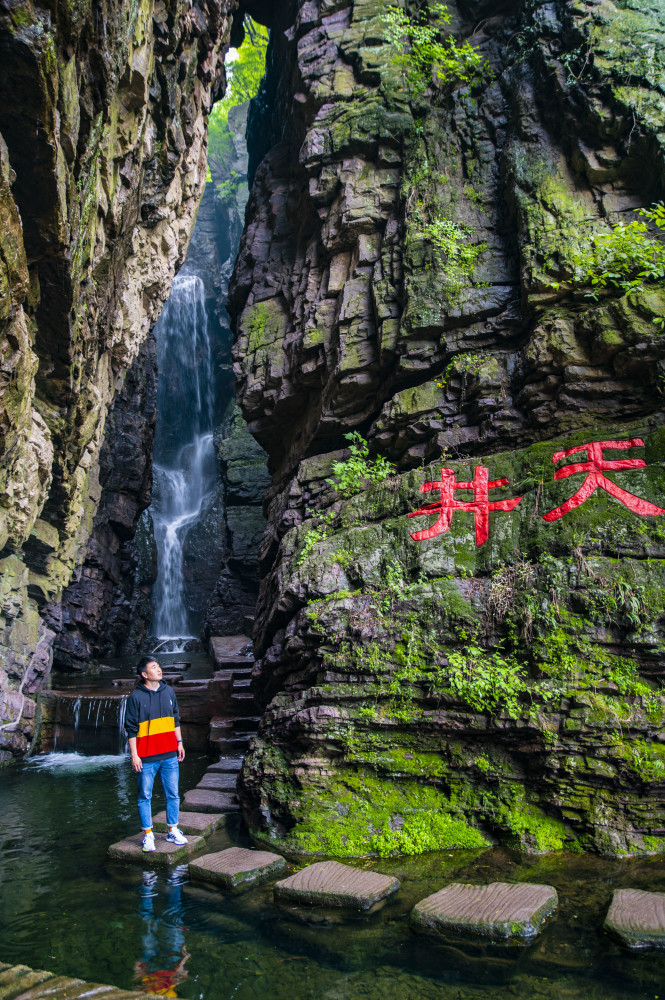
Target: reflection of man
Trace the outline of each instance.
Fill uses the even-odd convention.
[[[136,962],[134,969],[135,974],[134,978],[140,983],[143,991],[150,994],[155,994],[168,997],[177,997],[176,986],[187,978],[187,973],[183,968],[190,955],[183,947],[182,957],[172,970],[165,969],[148,972],[146,963]]]
[[[154,910],[154,900],[158,895],[160,876],[154,872],[144,872],[142,885],[140,889],[141,898],[140,913],[146,925],[142,940],[143,956],[134,966],[134,977],[144,993],[177,998],[176,986],[187,978],[187,972],[184,967],[190,956],[185,945],[185,929],[182,925],[182,869],[177,869],[167,877],[166,907],[160,916],[156,916]],[[162,964],[170,967],[154,969],[155,965]]]
[[[187,839],[177,827],[179,815],[179,764],[185,757],[176,695],[172,688],[163,682],[161,669],[154,657],[142,657],[137,666],[137,672],[141,680],[128,699],[125,720],[132,766],[138,777],[138,808],[144,835],[142,851],[151,853],[156,850],[152,824],[151,800],[155,777],[159,774],[166,800],[167,841],[179,845],[187,844]]]

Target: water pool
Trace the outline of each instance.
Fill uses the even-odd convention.
[[[188,880],[186,866],[164,871],[107,860],[107,845],[136,830],[134,778],[126,758],[55,754],[2,768],[0,778],[0,960],[124,987],[169,990],[161,995],[208,1000],[470,1000],[665,1000],[665,953],[628,954],[602,933],[602,922],[614,888],[631,887],[665,891],[665,866],[660,858],[614,862],[590,856],[556,855],[530,859],[502,849],[438,854],[359,863],[398,876],[403,886],[396,899],[371,917],[347,917],[329,912],[274,905],[269,885],[235,897]],[[559,911],[536,942],[528,948],[492,947],[418,937],[408,927],[408,913],[414,902],[452,880],[482,882],[497,879],[549,882],[559,890]],[[189,755],[183,767],[183,787],[193,787],[208,763],[207,757]],[[225,831],[209,840],[209,849],[218,851],[232,842]]]

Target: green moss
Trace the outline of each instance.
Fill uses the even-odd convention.
[[[432,850],[481,848],[490,845],[488,839],[478,830],[469,825],[463,817],[451,811],[448,799],[441,793],[432,788],[405,781],[398,783],[380,779],[363,772],[346,771],[322,789],[302,796],[297,813],[297,823],[283,843],[285,848],[304,854],[321,854],[342,857],[369,855],[415,854]]]
[[[563,823],[548,817],[538,808],[518,801],[512,805],[504,812],[502,817],[512,834],[517,838],[520,847],[528,847],[534,853],[544,853],[563,849],[564,843],[569,835]]]

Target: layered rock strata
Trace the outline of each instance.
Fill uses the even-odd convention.
[[[240,404],[250,429],[269,454],[272,478],[262,550],[255,681],[267,710],[241,779],[245,814],[257,838],[297,851],[346,855],[485,845],[498,837],[533,851],[586,847],[611,853],[654,852],[665,848],[665,759],[662,748],[665,551],[665,486],[662,387],[665,347],[659,324],[665,305],[662,283],[649,281],[632,293],[575,284],[576,261],[591,239],[663,196],[662,13],[622,2],[450,4],[454,37],[469,40],[486,62],[466,77],[410,85],[390,46],[379,0],[301,0],[288,23],[273,31],[266,84],[250,116],[253,188],[230,299]],[[344,497],[330,484],[333,462],[348,458],[343,435],[355,429],[396,465],[396,475],[375,485],[360,470]],[[407,514],[447,496],[468,506],[443,505],[436,537],[416,542],[410,533],[433,525],[437,514],[409,521]],[[594,473],[578,503],[566,504],[585,482],[583,472]],[[465,268],[454,265],[461,246],[469,248]],[[474,479],[478,493],[449,491]],[[578,471],[554,475],[576,459]]]
[[[1,507],[0,714],[3,719],[0,742],[21,749],[27,739],[16,717],[30,718],[29,694],[49,667],[51,632],[39,615],[46,602],[56,602],[83,558],[99,498],[99,456],[109,406],[163,306],[175,269],[183,259],[205,179],[205,116],[223,84],[223,56],[234,3],[209,0],[194,4],[147,2],[39,6],[29,2],[0,4],[0,135],[1,274],[2,384],[0,391]]]

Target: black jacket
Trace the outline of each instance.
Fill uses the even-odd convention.
[[[159,760],[173,757],[177,752],[177,741],[174,729],[181,724],[176,695],[172,688],[162,681],[156,691],[149,690],[142,681],[128,698],[125,717],[125,728],[128,737],[137,737],[137,754],[143,759]]]

